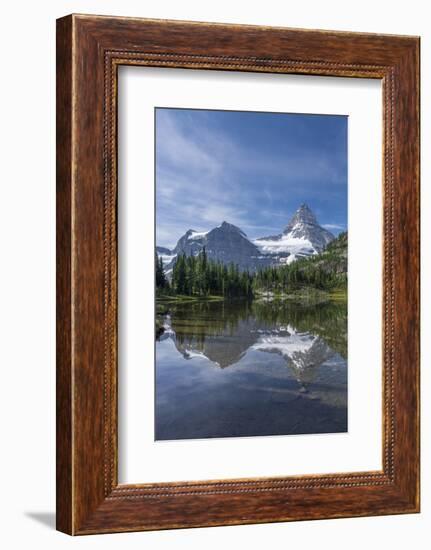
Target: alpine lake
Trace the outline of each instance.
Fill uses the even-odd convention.
[[[253,300],[237,299],[226,300],[164,299],[156,303],[157,315],[160,325],[156,339],[155,440],[164,440],[336,433],[347,431],[347,301],[344,297],[316,302],[261,297]]]

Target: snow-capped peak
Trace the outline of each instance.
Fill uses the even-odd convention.
[[[208,258],[226,264],[234,263],[242,270],[256,270],[264,267],[288,264],[299,258],[319,254],[335,237],[328,231],[320,226],[314,214],[307,204],[302,204],[296,211],[282,233],[253,240],[248,239],[247,235],[238,227],[226,221],[214,228],[206,231],[198,231],[190,228],[178,241],[173,250],[160,250],[158,255],[162,255],[166,269],[171,269],[178,255],[197,256],[205,247]]]
[[[314,214],[308,206],[307,204],[303,203],[296,211],[290,220],[283,232],[283,234],[287,234],[296,228],[297,229],[304,225],[318,226],[320,227]]]
[[[319,225],[314,214],[307,204],[304,203],[298,208],[281,234],[273,236],[263,237],[254,241],[263,253],[277,255],[280,263],[290,263],[300,257],[318,254],[335,238],[331,233]]]

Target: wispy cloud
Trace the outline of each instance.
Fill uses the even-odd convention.
[[[329,230],[345,230],[346,228],[346,226],[341,224],[322,224],[323,227]]]
[[[207,230],[225,220],[240,227],[252,238],[267,233],[274,233],[284,227],[299,203],[305,201],[318,203],[345,193],[345,168],[342,162],[334,161],[334,155],[328,147],[303,147],[292,131],[292,138],[288,140],[266,128],[262,117],[256,119],[256,124],[249,132],[242,118],[233,129],[227,122],[233,118],[219,116],[219,112],[167,109],[156,109],[156,181],[157,237],[158,244],[173,247],[180,236],[188,229]]]

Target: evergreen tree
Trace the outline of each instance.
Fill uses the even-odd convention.
[[[156,288],[164,289],[167,288],[168,284],[164,269],[163,261],[162,257],[159,257],[156,252],[156,261],[155,259],[156,267]]]
[[[198,296],[219,295],[231,298],[252,298],[256,292],[281,292],[286,293],[304,288],[312,288],[324,290],[330,290],[336,288],[346,288],[347,282],[347,235],[343,234],[330,244],[326,250],[319,255],[300,259],[289,264],[277,267],[271,266],[260,270],[254,273],[239,270],[238,265],[232,264],[226,265],[219,261],[209,260],[205,247],[198,256],[191,256],[179,255],[174,265],[171,284],[173,291],[179,294]],[[169,284],[164,272],[163,263],[160,257],[156,263],[156,285],[161,288]]]

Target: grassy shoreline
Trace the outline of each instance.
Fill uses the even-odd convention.
[[[211,295],[205,296],[195,295],[191,296],[187,295],[176,294],[174,295],[156,295],[156,303],[165,304],[172,303],[195,302],[223,301],[227,299],[227,297],[216,295]]]
[[[330,301],[347,301],[347,289],[338,289],[330,291],[326,291],[312,288],[304,288],[286,293],[282,292],[260,292],[256,294],[255,299],[262,301],[287,301],[312,305]]]
[[[315,304],[327,301],[347,301],[347,289],[336,289],[329,291],[320,290],[312,288],[304,288],[286,293],[282,292],[259,292],[251,299],[259,301],[288,301]],[[217,302],[237,300],[242,298],[234,298],[217,295],[209,295],[205,296],[193,295],[194,296],[174,294],[176,295],[158,294],[156,297],[156,303],[160,305],[200,302]]]
[[[302,288],[289,293],[261,292],[257,293],[250,301],[258,304],[271,303],[282,308],[289,303],[305,309],[320,305],[328,304],[347,304],[347,289],[335,289],[331,291],[325,291],[312,288]],[[159,339],[165,331],[166,316],[172,313],[178,305],[218,302],[242,302],[248,298],[235,298],[217,295],[201,296],[194,296],[166,294],[156,294],[156,313],[155,317],[156,339]]]

